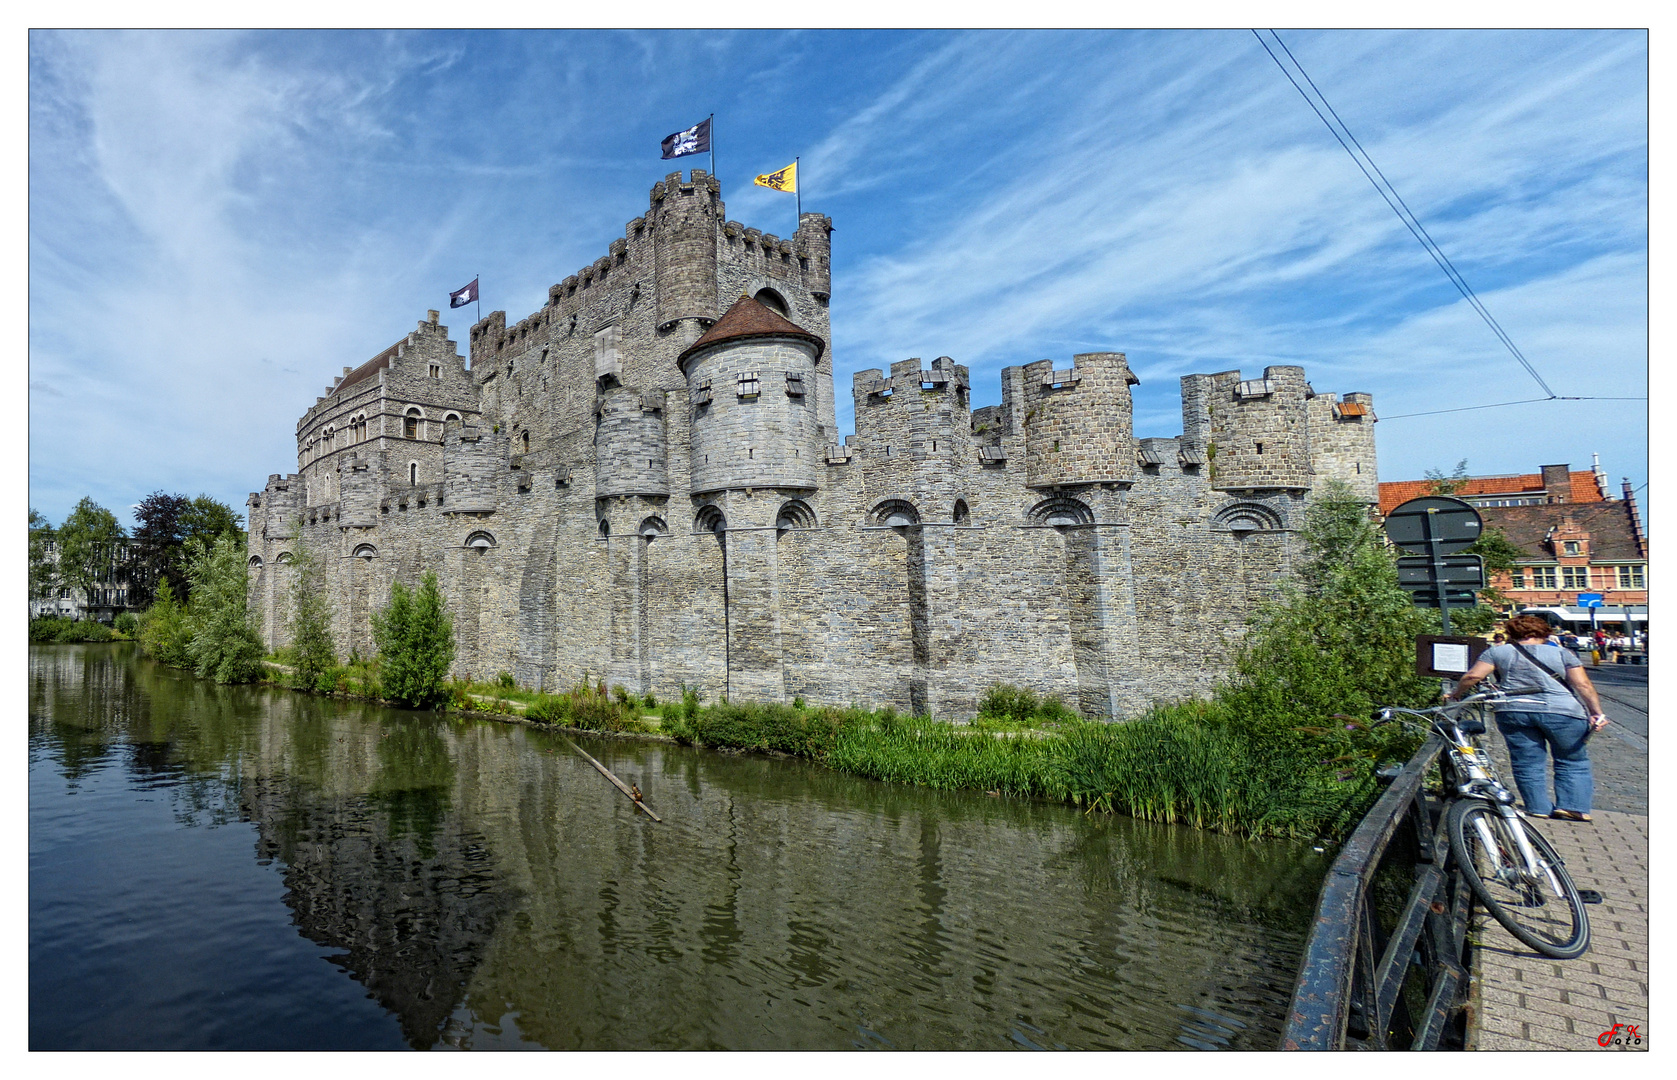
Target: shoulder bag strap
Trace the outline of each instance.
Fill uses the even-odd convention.
[[[1523,645],[1515,642],[1511,642],[1516,650],[1541,671],[1564,685],[1568,685],[1564,674],[1556,673],[1537,660],[1536,656]]]

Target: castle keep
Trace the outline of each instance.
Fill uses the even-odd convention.
[[[456,622],[457,672],[485,680],[508,670],[524,685],[554,691],[587,676],[667,698],[692,685],[706,698],[884,705],[947,716],[971,715],[985,686],[1003,680],[1054,693],[1089,716],[1126,716],[1156,697],[1202,692],[1218,676],[1247,613],[1291,572],[1304,505],[1325,480],[1342,479],[1372,504],[1377,486],[1371,397],[1314,393],[1300,367],[1270,366],[1255,380],[1234,371],[1183,378],[1183,435],[1135,439],[1130,388],[1138,381],[1119,352],[1094,352],[1003,369],[1001,405],[971,410],[968,369],[948,358],[910,359],[853,375],[856,435],[838,436],[829,316],[831,219],[805,212],[790,239],[727,221],[716,180],[699,170],[668,175],[606,255],[551,288],[545,306],[512,326],[496,311],[469,329],[469,366],[434,311],[400,342],[336,379],[297,423],[298,472],[273,475],[249,500],[251,594],[271,646],[287,641],[290,563],[300,543],[325,556],[339,649],[373,652],[369,616],[385,602],[392,582],[437,572]]]

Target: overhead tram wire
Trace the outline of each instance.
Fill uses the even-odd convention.
[[[1252,32],[1271,58],[1324,124],[1386,203],[1502,343],[1547,395],[1544,400],[1553,400],[1559,397],[1522,353],[1420,223],[1343,121],[1273,29],[1270,33],[1292,61],[1328,110],[1345,130],[1343,136],[1255,28]],[[1356,152],[1346,141],[1347,137],[1358,147]]]
[[[1472,411],[1531,403],[1540,403],[1557,400],[1562,401],[1647,401],[1648,397],[1614,397],[1553,395],[1545,398],[1523,399],[1514,401],[1418,412],[1379,417],[1383,420],[1387,420]]]

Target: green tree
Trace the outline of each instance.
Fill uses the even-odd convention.
[[[95,588],[109,581],[117,545],[126,535],[113,514],[87,497],[83,497],[58,530],[59,561],[57,574],[63,583],[82,590],[88,603],[92,605]]]
[[[427,706],[445,696],[445,680],[456,651],[451,621],[435,574],[427,571],[417,592],[398,581],[393,582],[388,607],[372,616],[373,634],[380,656],[380,678],[385,696],[414,708]]]
[[[156,588],[154,600],[141,619],[139,637],[141,650],[156,661],[175,667],[190,668],[193,663],[190,651],[192,636],[185,608],[177,602],[167,581],[160,581]]]
[[[190,500],[183,495],[155,491],[143,499],[135,510],[134,556],[135,564],[130,593],[134,604],[148,604],[157,582],[166,581],[177,598],[184,602],[190,601],[190,582],[186,571],[187,549],[196,540],[208,547],[223,535],[231,535],[242,545],[245,541],[241,516],[226,505],[204,494]]]
[[[209,547],[196,540],[189,549],[188,576],[193,588],[186,621],[192,637],[188,650],[196,675],[223,683],[249,682],[259,677],[264,650],[247,603],[248,583],[245,547],[234,535],[224,534]]]
[[[293,549],[292,571],[295,576],[291,591],[290,631],[292,660],[294,667],[293,684],[302,689],[316,689],[322,674],[334,666],[337,661],[331,627],[331,615],[321,557],[314,547],[301,539],[303,530],[297,528],[298,539]]]
[[[1480,555],[1483,560],[1487,582],[1487,587],[1479,591],[1479,597],[1487,604],[1498,608],[1506,606],[1509,602],[1507,597],[1489,583],[1496,573],[1509,573],[1528,555],[1508,538],[1505,533],[1494,525],[1488,525],[1483,528],[1480,537],[1464,552]]]
[[[1414,636],[1429,630],[1430,620],[1398,585],[1395,559],[1366,507],[1343,483],[1334,482],[1309,506],[1300,536],[1306,549],[1298,590],[1282,602],[1261,609],[1236,661],[1230,686],[1218,698],[1284,743],[1299,724],[1316,724],[1336,713],[1365,716],[1381,704],[1420,704],[1436,694],[1436,686],[1414,672]]]
[[[48,547],[55,538],[55,532],[49,520],[34,509],[30,507],[28,528],[29,552],[29,574],[28,587],[30,600],[50,598],[56,588],[56,570]]]
[[[1436,495],[1451,495],[1463,489],[1469,479],[1466,459],[1461,459],[1448,476],[1438,469],[1428,469],[1423,476],[1430,482],[1432,493]]]

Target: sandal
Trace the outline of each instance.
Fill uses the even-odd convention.
[[[1592,821],[1590,814],[1557,808],[1549,816],[1554,819],[1587,823]]]

